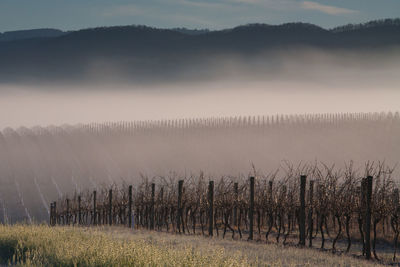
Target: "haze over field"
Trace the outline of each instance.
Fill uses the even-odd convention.
[[[259,115],[350,112],[396,111],[400,110],[400,92],[393,88],[366,88],[350,89],[334,86],[319,86],[313,83],[293,83],[288,82],[262,83],[227,83],[192,85],[157,88],[150,91],[142,89],[132,91],[115,89],[111,92],[106,91],[94,92],[90,89],[79,91],[75,88],[62,88],[66,91],[51,92],[45,91],[31,91],[32,88],[20,88],[11,87],[14,93],[3,93],[0,102],[0,127],[40,126],[115,121],[150,120],[185,118],[197,118],[217,116]]]
[[[400,78],[400,20],[383,20],[360,25],[349,25],[328,30],[311,24],[293,23],[275,26],[256,24],[220,31],[193,31],[185,29],[164,30],[133,26],[89,29],[71,32],[44,30],[17,32],[0,35],[0,177],[0,221],[47,220],[49,211],[48,203],[66,194],[127,182],[136,184],[144,177],[172,176],[177,177],[196,175],[203,171],[210,177],[248,175],[253,162],[262,175],[274,171],[287,160],[297,164],[323,161],[341,167],[352,159],[359,168],[367,161],[384,161],[393,167],[400,158],[399,142]]]
[[[170,77],[164,77],[164,69],[154,70],[153,77],[148,73],[131,79],[126,70],[105,60],[101,63],[94,60],[82,75],[84,79],[64,81],[52,76],[44,71],[39,80],[26,78],[22,72],[20,79],[0,83],[0,128],[25,126],[70,124],[111,121],[151,120],[219,116],[289,114],[306,113],[400,111],[400,92],[398,88],[400,81],[400,58],[399,47],[383,47],[376,50],[324,50],[316,48],[298,49],[289,49],[285,51],[269,51],[248,57],[236,54],[230,56],[224,55],[192,62],[178,64]],[[148,72],[152,69],[143,65]],[[172,71],[166,67],[165,72]]]

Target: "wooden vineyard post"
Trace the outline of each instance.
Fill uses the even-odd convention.
[[[183,184],[183,180],[179,180],[178,185],[178,202],[177,219],[177,229],[179,232],[180,234],[181,230],[181,225],[182,207],[182,200]]]
[[[66,224],[68,225],[70,224],[69,219],[69,211],[70,213],[69,208],[69,202],[70,202],[68,198],[66,200],[67,207],[66,208]]]
[[[208,194],[208,201],[209,205],[208,210],[208,221],[209,230],[208,228],[209,236],[213,236],[213,230],[214,212],[214,181],[209,181]]]
[[[54,218],[53,211],[54,207],[53,209],[53,203],[50,203],[50,210],[49,225],[52,226],[53,226],[53,220]]]
[[[78,225],[81,225],[82,222],[81,217],[81,197],[79,194],[78,199]]]
[[[371,228],[371,207],[372,189],[373,177],[369,175],[366,179],[366,204],[365,225],[365,249],[366,259],[370,259],[371,257],[371,238],[370,234]]]
[[[273,181],[269,181],[269,192],[268,190],[269,194],[268,192],[270,202],[272,203],[273,198],[272,200],[273,188]]]
[[[363,178],[361,181],[360,194],[360,207],[359,224],[361,221],[362,226],[360,226],[360,232],[362,243],[362,254],[364,257],[365,253],[365,230],[366,232],[365,225],[366,203],[366,179],[367,178]]]
[[[268,183],[269,185],[267,197],[267,208],[268,226],[267,231],[265,235],[266,237],[266,241],[268,241],[268,236],[270,235],[274,222],[274,217],[273,215],[274,211],[274,207],[273,188],[273,182],[271,179]]]
[[[269,206],[270,205],[272,206],[273,204],[273,181],[269,181],[268,199]],[[270,210],[272,207],[269,207]]]
[[[394,210],[394,218],[392,219],[396,220],[398,219],[399,207],[399,189],[397,188],[395,188],[393,194],[393,198]],[[398,232],[395,233],[394,246],[394,248],[393,259],[392,259],[395,263],[396,259],[396,256],[398,244]],[[396,229],[397,231],[397,227],[395,227]]]
[[[237,208],[238,202],[238,184],[236,181],[234,184],[235,203],[234,205],[233,216],[233,223],[236,228],[238,226],[237,217],[237,210],[238,206]]]
[[[313,195],[314,181],[310,180],[309,187],[309,210],[308,215],[309,237],[309,247],[312,247],[312,242],[313,236],[312,238],[313,232]]]
[[[112,189],[110,189],[109,192],[109,204],[108,206],[109,210],[108,212],[109,218],[108,217],[109,223],[110,227],[112,224],[112,218],[113,220],[112,211]]]
[[[151,202],[150,219],[150,230],[154,230],[155,218],[155,185],[153,182],[151,185]]]
[[[57,202],[53,202],[53,207],[52,222],[54,227],[57,223],[57,218],[58,220],[57,216],[56,203]]]
[[[53,213],[54,217],[54,225],[58,224],[58,220],[57,209],[57,203],[56,200],[53,204],[53,208],[54,214]]]
[[[397,210],[399,206],[399,189],[397,188],[395,188],[393,192],[393,201],[395,210],[397,213]]]
[[[254,185],[255,178],[254,177],[250,177],[250,197],[249,216],[249,235],[248,240],[253,240],[253,236],[254,218]]]
[[[305,220],[305,198],[306,180],[306,176],[304,175],[303,174],[300,178],[300,205],[299,224],[299,245],[301,246],[305,246],[306,233]]]
[[[163,212],[161,211],[159,211],[158,220],[158,226],[159,230],[162,230],[162,228],[164,224],[164,219]],[[161,187],[160,192],[160,203],[165,203],[163,202],[164,200],[164,189],[165,188]],[[161,209],[162,209],[163,204],[160,205]]]
[[[128,224],[129,228],[132,228],[132,185],[130,185],[128,191],[129,189],[128,194],[128,198],[129,196],[128,203]]]
[[[93,191],[93,225],[96,225],[97,222],[96,217],[97,217],[96,214],[97,216],[96,211],[96,191]]]

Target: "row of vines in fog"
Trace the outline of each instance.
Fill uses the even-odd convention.
[[[363,169],[356,169],[351,162],[341,169],[323,164],[303,165],[294,166],[287,162],[282,168],[263,176],[254,169],[250,177],[223,177],[216,179],[207,178],[201,173],[181,180],[177,177],[159,177],[150,181],[143,177],[142,182],[135,186],[115,186],[73,195],[72,197],[65,197],[51,203],[50,225],[123,225],[129,227],[188,234],[215,235],[225,237],[228,233],[232,238],[253,239],[287,244],[292,243],[304,245],[312,246],[315,239],[321,248],[327,248],[327,241],[332,250],[336,252],[338,242],[347,243],[343,250],[349,252],[353,243],[362,243],[362,254],[371,257],[371,250],[374,257],[378,260],[377,240],[387,240],[394,250],[393,260],[396,260],[396,252],[400,228],[399,189],[392,177],[394,169],[382,163],[366,163]]]
[[[398,113],[349,113],[347,114],[319,114],[229,117],[225,118],[200,118],[171,120],[98,123],[25,128],[21,127],[16,129],[7,128],[0,131],[0,222],[13,223],[21,221],[32,222],[48,221],[51,201],[90,188],[98,190],[113,184],[119,187],[126,183],[136,186],[141,182],[141,177],[189,177],[202,171],[205,177],[211,177],[218,184],[218,177],[238,177],[248,172],[253,163],[257,168],[258,174],[265,174],[283,164],[283,159],[294,163],[319,161],[333,163],[338,167],[344,168],[344,162],[354,161],[355,168],[360,168],[365,161],[384,161],[393,167],[400,157],[400,147],[396,145],[400,135],[400,118]]]

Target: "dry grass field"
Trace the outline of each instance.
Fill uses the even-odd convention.
[[[293,247],[284,247],[280,245],[241,241],[223,240],[219,238],[208,238],[197,236],[174,235],[165,233],[143,231],[117,227],[98,227],[94,228],[72,227],[58,227],[17,225],[11,226],[0,225],[0,250],[1,264],[28,266],[379,266],[377,262],[370,262],[343,254],[339,256],[328,252],[321,252],[316,249],[304,249]]]

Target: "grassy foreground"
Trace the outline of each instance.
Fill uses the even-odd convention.
[[[163,233],[130,230],[125,228],[86,228],[35,226],[26,226],[22,225],[8,226],[0,225],[0,263],[27,266],[374,266],[374,264],[348,256],[339,256],[320,252],[316,250],[290,247],[285,248],[272,244],[268,245],[238,241],[205,238],[197,236],[180,236]]]

